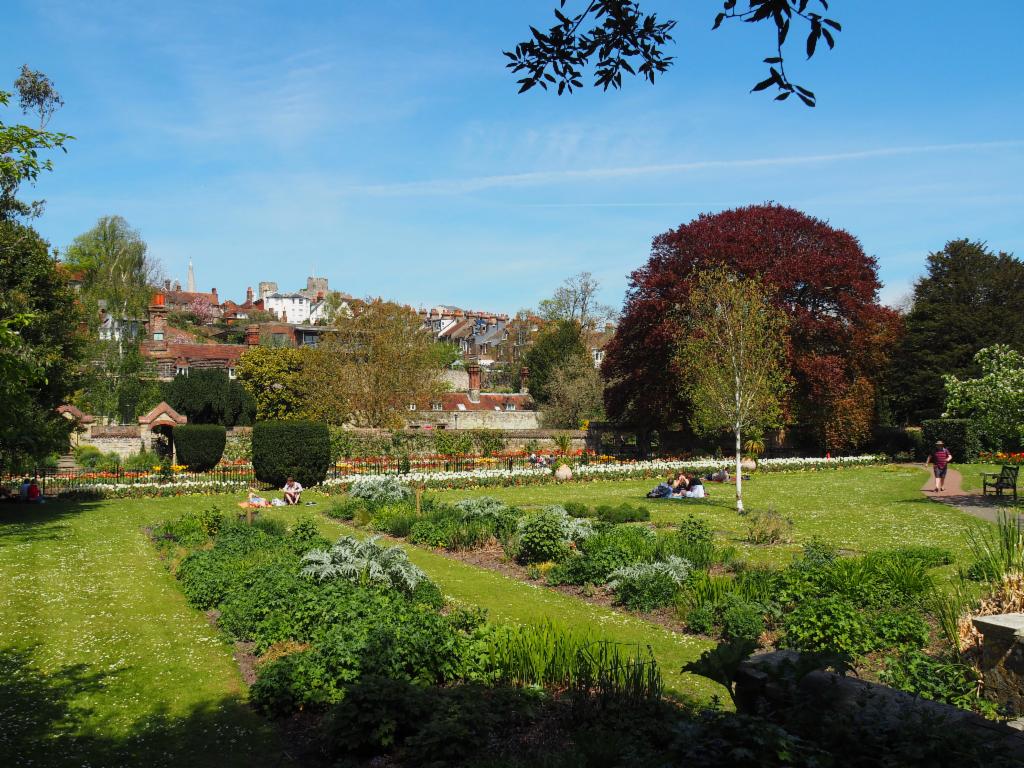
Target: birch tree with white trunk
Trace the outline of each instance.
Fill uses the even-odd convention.
[[[687,337],[679,344],[680,364],[683,371],[685,392],[692,406],[692,424],[699,433],[710,434],[731,431],[735,439],[736,483],[736,509],[743,512],[742,481],[742,456],[743,434],[758,433],[779,423],[788,386],[786,360],[788,320],[784,312],[772,303],[770,294],[759,280],[740,277],[721,268],[701,273],[691,288],[688,304],[681,308],[687,316]]]

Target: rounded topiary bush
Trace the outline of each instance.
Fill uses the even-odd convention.
[[[255,476],[259,481],[282,487],[289,475],[306,487],[320,484],[326,477],[331,458],[330,434],[326,424],[307,421],[266,421],[257,423],[253,428],[252,443],[252,460]]]
[[[200,472],[209,470],[216,466],[222,457],[226,442],[226,430],[224,426],[212,424],[186,424],[173,427],[173,438],[178,463],[185,465],[192,471]]]

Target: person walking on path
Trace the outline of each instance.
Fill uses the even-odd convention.
[[[944,483],[947,473],[948,465],[953,459],[951,452],[945,447],[942,440],[936,442],[934,451],[927,458],[925,464],[926,468],[929,464],[934,464],[935,492],[940,493],[944,491]]]

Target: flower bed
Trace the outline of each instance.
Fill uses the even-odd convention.
[[[161,480],[157,474],[138,473],[126,483],[124,475],[104,477],[99,472],[93,481],[83,483],[80,478],[72,484],[64,485],[59,477],[47,480],[48,492],[71,495],[79,493],[108,498],[129,498],[226,493],[246,490],[254,480],[250,468],[232,467],[229,477],[219,470],[204,474],[173,477]],[[549,468],[533,467],[506,469],[485,466],[465,471],[412,471],[399,475],[406,484],[435,489],[457,489],[541,484],[556,482]],[[656,478],[683,471],[704,473],[729,466],[729,460],[700,458],[696,459],[663,459],[627,462],[579,464],[573,468],[573,481],[604,479],[635,479]],[[882,464],[887,460],[883,454],[827,458],[799,458],[769,459],[758,462],[756,472],[807,471]],[[394,472],[375,475],[363,473],[344,474],[329,478],[317,488],[329,493],[346,489],[360,478],[394,476]]]

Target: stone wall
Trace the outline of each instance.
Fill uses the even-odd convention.
[[[113,452],[124,458],[137,454],[144,448],[150,449],[142,437],[138,426],[102,426],[94,425],[78,435],[77,445],[91,445],[105,453]]]
[[[983,677],[985,697],[997,703],[1008,712],[1016,716],[1024,715],[1024,613],[1011,613],[1002,615],[980,616],[973,619],[974,626],[983,636],[982,653],[980,665]]]

